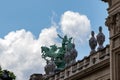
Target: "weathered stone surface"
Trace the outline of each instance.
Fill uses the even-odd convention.
[[[111,74],[110,72],[111,75],[110,80],[120,80],[120,76],[118,75],[120,75],[119,70],[120,72],[120,67],[118,67],[120,63],[119,59],[120,51],[120,0],[102,0],[108,3],[109,4],[111,4],[108,9],[108,16],[106,20],[106,26],[108,27],[110,35],[110,54],[111,52],[110,57],[111,55],[110,59],[111,63],[110,61],[110,70]]]
[[[91,31],[91,37],[89,41],[89,45],[91,49],[91,53],[90,51],[91,54],[96,52],[95,49],[97,45],[97,41],[95,37],[94,36],[94,31]]]
[[[99,45],[97,49],[100,50],[102,50],[104,48],[103,44],[105,41],[105,36],[102,32],[102,27],[100,25],[99,29],[99,33],[97,35],[97,41]]]

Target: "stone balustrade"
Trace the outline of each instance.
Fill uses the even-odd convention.
[[[95,52],[97,53],[90,54],[89,56],[85,56],[82,60],[79,60],[74,64],[65,68],[65,69],[55,74],[48,77],[48,80],[68,80],[66,79],[72,76],[85,70],[95,65],[96,64],[97,64],[105,60],[110,58],[109,55],[110,51],[109,53],[110,49],[109,51],[109,45],[108,45],[103,49],[102,50]]]

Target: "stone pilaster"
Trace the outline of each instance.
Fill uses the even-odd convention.
[[[108,11],[109,16],[107,18],[105,23],[109,30],[110,38],[110,63],[111,61],[110,66],[111,76],[111,80],[120,80],[120,75],[119,77],[120,73],[120,0],[101,0],[108,3],[109,4],[109,8],[107,9]]]

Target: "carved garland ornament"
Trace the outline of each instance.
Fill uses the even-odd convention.
[[[105,25],[109,27],[108,28],[109,30],[113,29],[114,30],[114,34],[116,34],[120,32],[120,12],[117,13],[117,14],[110,16],[106,19]]]

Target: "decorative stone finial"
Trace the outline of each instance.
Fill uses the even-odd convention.
[[[99,28],[99,32],[97,36],[97,41],[99,45],[100,46],[96,49],[100,50],[104,48],[103,44],[105,40],[105,36],[102,32],[102,27],[100,26]]]
[[[90,51],[91,54],[96,52],[95,49],[97,45],[97,41],[94,36],[94,31],[91,31],[91,37],[89,41],[89,45],[91,49],[91,53]]]

